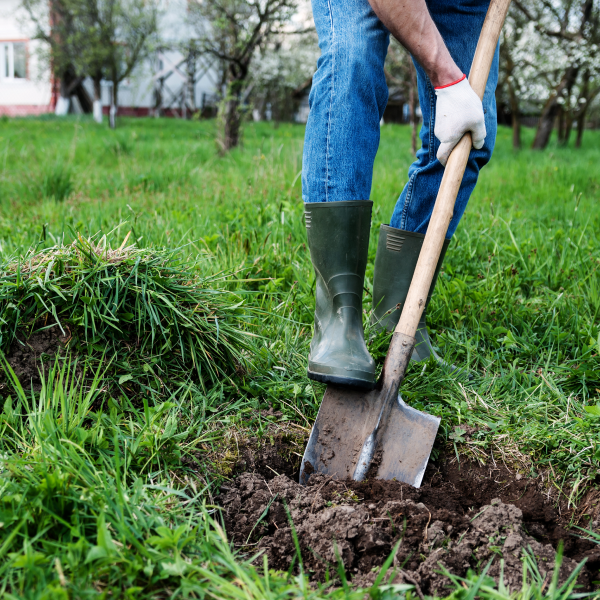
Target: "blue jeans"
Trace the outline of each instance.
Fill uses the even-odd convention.
[[[367,0],[311,0],[321,53],[309,98],[310,110],[306,128],[303,158],[302,189],[304,202],[322,202],[352,200],[365,200],[370,198],[374,159],[379,145],[380,123],[388,98],[388,90],[384,73],[384,64],[389,42],[389,32],[372,10]],[[391,227],[419,233],[426,232],[444,170],[436,157],[439,141],[434,137],[435,114],[435,93],[429,78],[416,62],[419,99],[423,120],[420,135],[422,146],[408,172],[409,179],[398,199],[390,220]],[[468,74],[490,0],[426,0],[430,13],[458,67]],[[479,171],[490,159],[494,146],[497,127],[495,92],[498,79],[498,48],[492,64],[483,101],[486,121],[487,136],[483,148],[471,152],[447,235],[449,239],[456,230],[478,178]]]

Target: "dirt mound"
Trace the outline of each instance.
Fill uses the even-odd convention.
[[[394,562],[396,582],[416,583],[423,593],[442,593],[449,580],[439,573],[441,565],[453,574],[464,576],[469,568],[480,570],[494,557],[488,574],[498,580],[500,572],[500,558],[504,559],[503,582],[512,589],[521,588],[524,554],[534,555],[542,576],[549,582],[559,540],[564,540],[564,556],[559,578],[563,582],[584,557],[588,561],[577,579],[582,589],[589,590],[600,566],[600,547],[572,535],[562,526],[560,515],[538,488],[535,480],[517,479],[506,469],[491,469],[462,463],[462,467],[446,463],[444,468],[429,467],[423,487],[418,490],[399,482],[369,481],[365,482],[335,481],[316,474],[304,488],[284,474],[269,479],[266,473],[244,473],[222,489],[220,498],[226,529],[236,545],[254,551],[258,548],[265,551],[273,568],[288,570],[297,558],[290,523],[290,517],[298,536],[304,567],[314,580],[322,581],[336,574],[339,556],[353,585],[366,585],[373,582],[379,568],[401,539]]]

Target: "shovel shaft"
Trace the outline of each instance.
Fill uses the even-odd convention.
[[[421,317],[443,244],[454,209],[454,205],[462,180],[472,145],[471,135],[467,133],[455,147],[448,160],[424,241],[406,300],[395,332],[414,337]],[[471,68],[469,79],[470,85],[479,96],[483,98],[491,65],[500,34],[511,0],[492,0],[488,9]]]

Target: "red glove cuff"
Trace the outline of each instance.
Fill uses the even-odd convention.
[[[466,74],[463,74],[461,78],[455,81],[445,85],[436,87],[433,89],[437,90],[446,88],[454,85],[462,81],[466,78]]]

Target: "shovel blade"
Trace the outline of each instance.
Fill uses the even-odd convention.
[[[303,457],[300,474],[300,484],[306,484],[311,474],[316,472],[329,475],[336,479],[352,478],[363,444],[375,427],[383,400],[378,390],[366,392],[329,384],[326,391]],[[418,488],[421,483],[440,423],[439,418],[409,407],[399,395],[380,433],[376,453],[367,478],[402,481]]]

